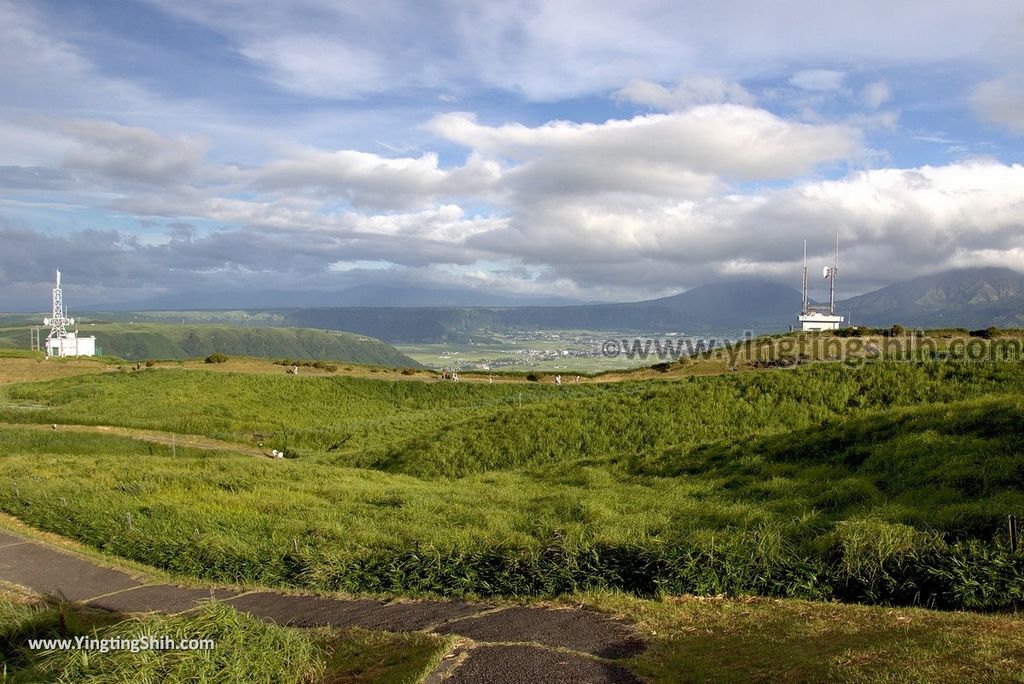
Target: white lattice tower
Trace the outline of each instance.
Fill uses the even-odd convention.
[[[50,340],[54,339],[61,340],[65,339],[68,335],[67,327],[74,324],[74,320],[65,316],[64,308],[62,298],[62,291],[60,285],[61,275],[59,269],[56,272],[56,286],[52,291],[52,314],[50,318],[44,318],[43,324],[50,326],[50,331],[47,337],[47,352],[49,355],[51,349]]]

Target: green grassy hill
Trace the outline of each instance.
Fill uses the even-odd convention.
[[[6,387],[0,399],[0,420],[10,423],[65,423],[111,425],[205,435],[255,446],[283,448],[299,458],[282,461],[140,444],[130,439],[8,427],[0,431],[1,510],[43,529],[67,534],[109,552],[186,575],[329,590],[458,595],[556,595],[595,589],[616,589],[638,594],[745,594],[968,608],[1008,607],[1024,603],[1024,554],[1010,554],[1003,540],[1007,513],[1024,513],[1024,474],[1018,461],[1024,415],[1024,365],[947,362],[816,364],[794,370],[722,375],[671,382],[627,382],[568,386],[382,381],[355,377],[262,375],[165,369],[83,376]]]
[[[357,364],[399,367],[418,367],[417,363],[391,346],[378,340],[359,335],[302,328],[247,327],[223,325],[119,322],[86,324],[80,329],[83,336],[95,335],[103,354],[131,360],[160,359],[178,359],[204,357],[215,351],[230,355],[307,360],[323,359]],[[0,348],[24,348],[28,346],[28,328],[22,326],[0,327]]]

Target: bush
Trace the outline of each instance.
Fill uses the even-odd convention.
[[[224,363],[230,358],[226,355],[219,352],[214,352],[205,358],[204,362],[209,364]]]
[[[322,360],[310,361],[293,360],[287,357],[286,358],[272,362],[276,365],[288,367],[294,366],[314,368],[327,371],[332,373],[337,371],[338,366],[333,364],[329,364]]]
[[[401,374],[406,376],[410,376],[415,374],[416,372],[414,369],[410,368],[405,368],[401,370]]]
[[[969,336],[984,339],[992,339],[998,337],[1000,329],[994,326],[989,326],[988,328],[977,330],[973,330],[969,332]]]
[[[905,335],[906,331],[903,325],[898,324],[894,324],[889,330],[889,337],[901,337]]]
[[[152,367],[156,365],[156,364],[155,360],[151,359],[147,359],[149,360],[146,360],[145,365],[147,367]]]

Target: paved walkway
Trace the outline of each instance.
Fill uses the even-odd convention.
[[[472,684],[484,682],[634,684],[639,680],[614,660],[639,653],[646,646],[629,625],[594,611],[521,606],[505,607],[454,601],[386,601],[371,599],[339,599],[309,595],[292,595],[269,591],[241,591],[216,588],[192,588],[141,581],[120,570],[97,565],[85,556],[0,530],[0,579],[49,595],[111,611],[176,613],[196,608],[200,601],[214,598],[267,621],[297,627],[327,626],[354,627],[394,632],[421,631],[462,636],[458,646],[427,679],[428,683]]]

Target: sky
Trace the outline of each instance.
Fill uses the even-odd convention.
[[[635,301],[737,276],[766,278],[798,286],[805,238],[813,273],[829,262],[837,232],[841,239],[840,296],[951,268],[1000,265],[1024,271],[1024,41],[1024,5],[1003,0],[822,2],[818,0],[520,1],[172,0],[0,1],[0,309],[46,308],[54,269],[61,268],[70,305],[123,302],[176,292],[336,289],[374,283],[474,289],[491,293]]]

